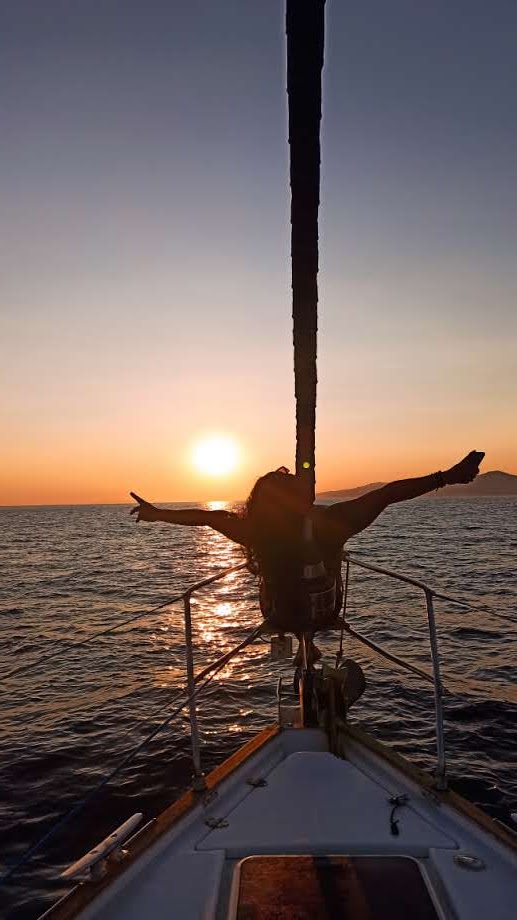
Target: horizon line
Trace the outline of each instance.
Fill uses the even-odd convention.
[[[22,503],[0,504],[0,510],[10,508],[65,507],[120,506],[135,506],[134,500],[127,502],[91,501],[83,502],[79,501],[55,502],[36,502]],[[224,502],[228,504],[232,503],[239,504],[246,502],[246,498],[236,499],[212,498],[203,500],[198,499],[180,500],[158,500],[160,504],[174,504],[194,505]],[[351,487],[343,487],[335,489],[326,489],[316,492],[316,498],[320,495],[336,494],[343,492],[353,492],[369,486],[381,486],[387,483],[378,481]],[[481,478],[493,474],[516,477],[517,475],[504,470],[496,469],[480,473],[477,478]],[[504,497],[504,493],[501,493],[492,497]],[[515,493],[508,493],[509,498]],[[491,497],[489,496],[473,496],[476,497]]]

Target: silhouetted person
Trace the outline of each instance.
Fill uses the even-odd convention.
[[[307,500],[304,485],[284,467],[268,473],[257,480],[242,511],[238,513],[221,510],[182,509],[178,510],[160,509],[131,492],[138,505],[130,511],[137,514],[137,521],[155,521],[190,526],[208,526],[244,547],[250,571],[259,576],[261,610],[267,621],[279,631],[299,633],[306,630],[307,589],[304,582],[307,560],[307,520],[312,523],[312,541],[309,554],[317,554],[323,563],[326,580],[320,591],[321,603],[311,621],[311,632],[334,625],[342,606],[343,592],[341,577],[341,562],[344,542],[370,525],[387,506],[418,497],[449,484],[469,483],[477,476],[484,452],[471,451],[465,458],[445,472],[440,471],[426,476],[391,482],[356,499],[335,503],[329,506],[311,505]],[[312,656],[318,656],[317,650],[312,645]]]

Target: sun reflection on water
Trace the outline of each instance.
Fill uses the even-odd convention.
[[[51,820],[54,807],[61,810],[111,767],[112,760],[186,699],[185,638],[182,603],[154,611],[154,607],[200,580],[245,560],[241,548],[210,528],[135,528],[122,505],[71,509],[11,509],[1,513],[5,537],[0,551],[7,605],[0,618],[2,670],[10,669],[13,655],[26,662],[54,641],[79,640],[132,614],[149,611],[127,629],[52,664],[52,671],[29,672],[13,684],[13,698],[3,710],[0,765],[11,790],[12,846],[6,860],[30,844],[35,808],[42,820]],[[507,821],[507,806],[517,795],[511,751],[515,748],[517,683],[514,618],[515,499],[489,498],[402,505],[388,510],[348,547],[385,567],[410,573],[451,595],[471,600],[476,609],[464,610],[437,600],[436,611],[444,685],[450,692],[445,709],[448,759],[452,776],[462,783],[461,793],[486,804],[491,814]],[[287,699],[292,693],[292,663],[269,661],[268,642],[262,638],[238,654],[195,699],[206,773],[277,716],[275,689],[281,674]],[[434,769],[432,689],[416,676],[392,668],[349,638],[344,651],[365,669],[368,689],[353,711],[354,720],[426,769]],[[351,624],[412,663],[430,667],[425,601],[408,587],[353,572],[348,607]],[[195,594],[192,605],[195,674],[239,644],[261,620],[256,581],[243,569]],[[120,789],[128,809],[135,795],[145,810],[157,814],[171,788],[179,794],[191,771],[188,705],[167,731],[148,747]],[[114,788],[105,808],[106,834],[116,823],[120,801]],[[337,637],[329,635],[316,640],[329,664],[334,660]],[[203,506],[219,513],[235,508],[232,502],[212,501]],[[503,625],[490,612],[506,613],[510,619]],[[44,886],[48,865],[34,881]]]
[[[236,646],[261,619],[257,588],[249,573],[244,569],[227,575],[224,579],[193,593],[191,605],[194,672],[198,673],[207,665],[216,661]],[[152,669],[153,685],[161,690],[178,691],[186,682],[185,634],[182,604],[176,604],[162,613],[147,631],[147,651],[144,667]],[[202,579],[244,561],[242,550],[238,545],[229,541],[221,534],[208,528],[197,528],[189,532],[189,553],[184,555],[188,563],[181,573],[185,580],[178,580],[178,587],[182,589]],[[234,695],[249,692],[256,682],[258,672],[264,664],[264,646],[248,648],[213,677],[214,692],[233,699]],[[245,705],[241,714],[238,707],[232,713],[234,725],[241,719],[250,719],[249,707]],[[204,505],[211,510],[218,511],[233,506],[224,501],[211,501]]]

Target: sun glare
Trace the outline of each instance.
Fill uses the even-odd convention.
[[[213,436],[202,440],[195,445],[193,452],[193,462],[195,466],[201,473],[216,476],[228,474],[236,468],[239,460],[239,450],[234,440],[229,437],[221,436]]]

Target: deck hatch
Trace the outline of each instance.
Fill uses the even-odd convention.
[[[229,915],[236,920],[322,920],[403,920],[410,917],[417,917],[421,920],[439,920],[418,865],[413,859],[405,857],[377,857],[307,856],[257,856],[245,858],[241,864],[235,913]]]

